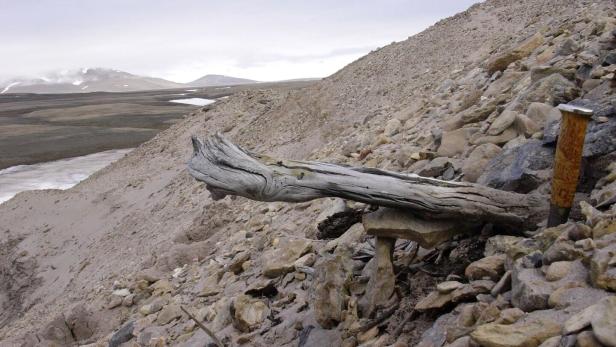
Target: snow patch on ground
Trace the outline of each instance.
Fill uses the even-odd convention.
[[[169,100],[169,102],[184,104],[194,105],[199,106],[204,106],[215,102],[216,100],[200,98],[188,98],[186,99],[181,99]]]
[[[9,200],[18,193],[24,191],[40,189],[67,189],[72,187],[78,183],[109,164],[119,159],[133,149],[122,149],[120,150],[112,150],[71,158],[48,162],[30,165],[19,165],[0,170],[0,203]]]

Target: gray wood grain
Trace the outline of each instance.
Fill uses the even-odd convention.
[[[536,229],[539,222],[543,220],[548,207],[548,197],[519,194],[498,190],[472,183],[454,182],[422,177],[412,174],[405,174],[371,168],[352,167],[320,162],[278,159],[250,152],[234,144],[220,134],[202,140],[192,137],[194,152],[188,163],[188,172],[198,180],[205,182],[215,201],[229,195],[236,195],[260,201],[302,202],[325,197],[337,197],[375,205],[406,209],[424,218],[447,219],[463,219],[467,221],[487,222],[515,228]]]

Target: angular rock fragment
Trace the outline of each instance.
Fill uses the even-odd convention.
[[[595,336],[601,343],[607,346],[616,346],[616,297],[613,296],[605,299],[598,303],[596,312],[593,315],[591,321],[592,329]]]
[[[561,330],[561,325],[556,322],[549,319],[530,319],[517,321],[515,324],[504,324],[490,323],[480,326],[470,335],[473,340],[480,345],[486,347],[536,347],[549,338],[560,334]]]
[[[616,243],[612,243],[606,247],[596,250],[590,262],[590,277],[594,286],[607,290],[616,291]]]
[[[500,134],[512,125],[516,119],[517,113],[509,110],[505,110],[498,116],[490,126],[487,132],[488,135],[496,135]]]
[[[576,346],[583,347],[600,347],[605,346],[598,341],[596,337],[592,331],[582,331],[577,335],[576,342]]]
[[[441,144],[439,147],[437,152],[439,156],[446,157],[452,157],[457,154],[462,153],[467,146],[469,142],[470,138],[479,128],[462,128],[456,130],[448,131],[444,131],[442,135]]]
[[[437,291],[442,294],[446,294],[455,290],[463,286],[464,284],[460,282],[456,281],[444,281],[446,282],[442,282],[437,285]]]
[[[133,334],[135,322],[134,321],[130,321],[125,324],[113,334],[109,341],[108,347],[118,347],[122,344],[126,342],[131,340],[134,336]]]
[[[310,241],[305,239],[291,238],[282,238],[276,248],[267,251],[262,255],[263,263],[263,275],[272,278],[283,275],[294,270],[294,262],[312,249],[312,245]]]
[[[486,167],[484,172],[476,182],[495,188],[523,193],[527,193],[535,189],[542,183],[547,180],[547,176],[543,175],[542,171],[551,168],[554,156],[553,149],[544,147],[540,141],[536,140],[532,140],[522,145],[508,150],[505,150],[495,157],[492,160]]]
[[[431,310],[436,310],[441,309],[452,303],[452,299],[453,297],[451,293],[442,294],[437,291],[433,291],[425,297],[420,300],[415,306],[415,310],[417,310],[421,312]]]
[[[489,74],[492,74],[498,71],[503,71],[512,63],[528,56],[538,47],[543,43],[545,39],[542,34],[538,32],[517,46],[498,55],[490,59],[487,64],[487,69]]]
[[[359,304],[364,316],[369,317],[380,307],[383,308],[389,300],[394,291],[395,285],[395,278],[392,255],[395,243],[395,239],[388,238],[377,236],[375,250],[375,257],[371,271],[370,278],[366,287],[366,291]]]
[[[577,313],[572,316],[564,323],[563,330],[563,334],[567,335],[578,332],[584,329],[590,325],[593,317],[598,310],[598,305],[592,305]]]
[[[484,256],[486,257],[498,254],[506,254],[509,248],[516,244],[523,239],[522,237],[506,235],[496,235],[491,237],[487,240],[485,245]]]
[[[464,181],[471,182],[476,182],[483,172],[484,169],[488,163],[502,151],[501,147],[490,143],[480,145],[475,148],[464,163],[462,170],[464,174]]]
[[[182,312],[178,304],[169,304],[164,307],[158,314],[158,316],[156,322],[159,325],[164,325],[169,323],[175,319],[180,317],[182,316]]]
[[[234,327],[243,332],[249,332],[257,328],[266,318],[269,314],[269,308],[262,300],[254,299],[246,295],[240,295],[234,299],[232,306]]]
[[[504,264],[506,256],[501,254],[499,255],[495,255],[483,258],[472,263],[466,268],[465,273],[466,277],[470,279],[475,280],[482,279],[486,277],[494,281],[498,281],[504,273]]]
[[[328,256],[315,265],[314,298],[313,307],[316,320],[322,328],[329,329],[335,327],[343,320],[343,316],[349,296],[347,284],[352,274],[352,260],[350,254],[343,252],[338,252],[336,255]]]

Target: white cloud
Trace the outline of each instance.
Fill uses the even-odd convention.
[[[124,1],[120,0],[69,2],[60,0],[12,1],[3,4],[0,0],[0,37],[3,53],[0,57],[0,78],[18,75],[31,75],[57,69],[75,69],[81,67],[102,67],[115,68],[133,73],[161,77],[183,82],[195,79],[205,74],[225,74],[261,80],[274,80],[307,77],[322,77],[330,74],[375,48],[408,37],[447,15],[451,15],[471,4],[474,0],[443,0],[438,2],[387,0],[378,3],[346,0],[336,1],[314,0],[310,2],[262,1],[239,0],[226,2],[202,0],[186,0],[155,2],[143,0]]]

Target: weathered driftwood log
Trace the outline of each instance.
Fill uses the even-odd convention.
[[[491,223],[516,228],[534,229],[545,218],[548,207],[548,198],[503,191],[469,183],[444,181],[410,174],[404,174],[371,168],[351,167],[321,162],[301,161],[277,159],[248,151],[232,143],[218,133],[202,142],[193,136],[194,155],[188,162],[188,170],[196,179],[205,182],[214,200],[221,199],[228,195],[236,195],[260,201],[302,202],[325,197],[338,197],[365,203],[409,210],[422,218],[453,219]]]

